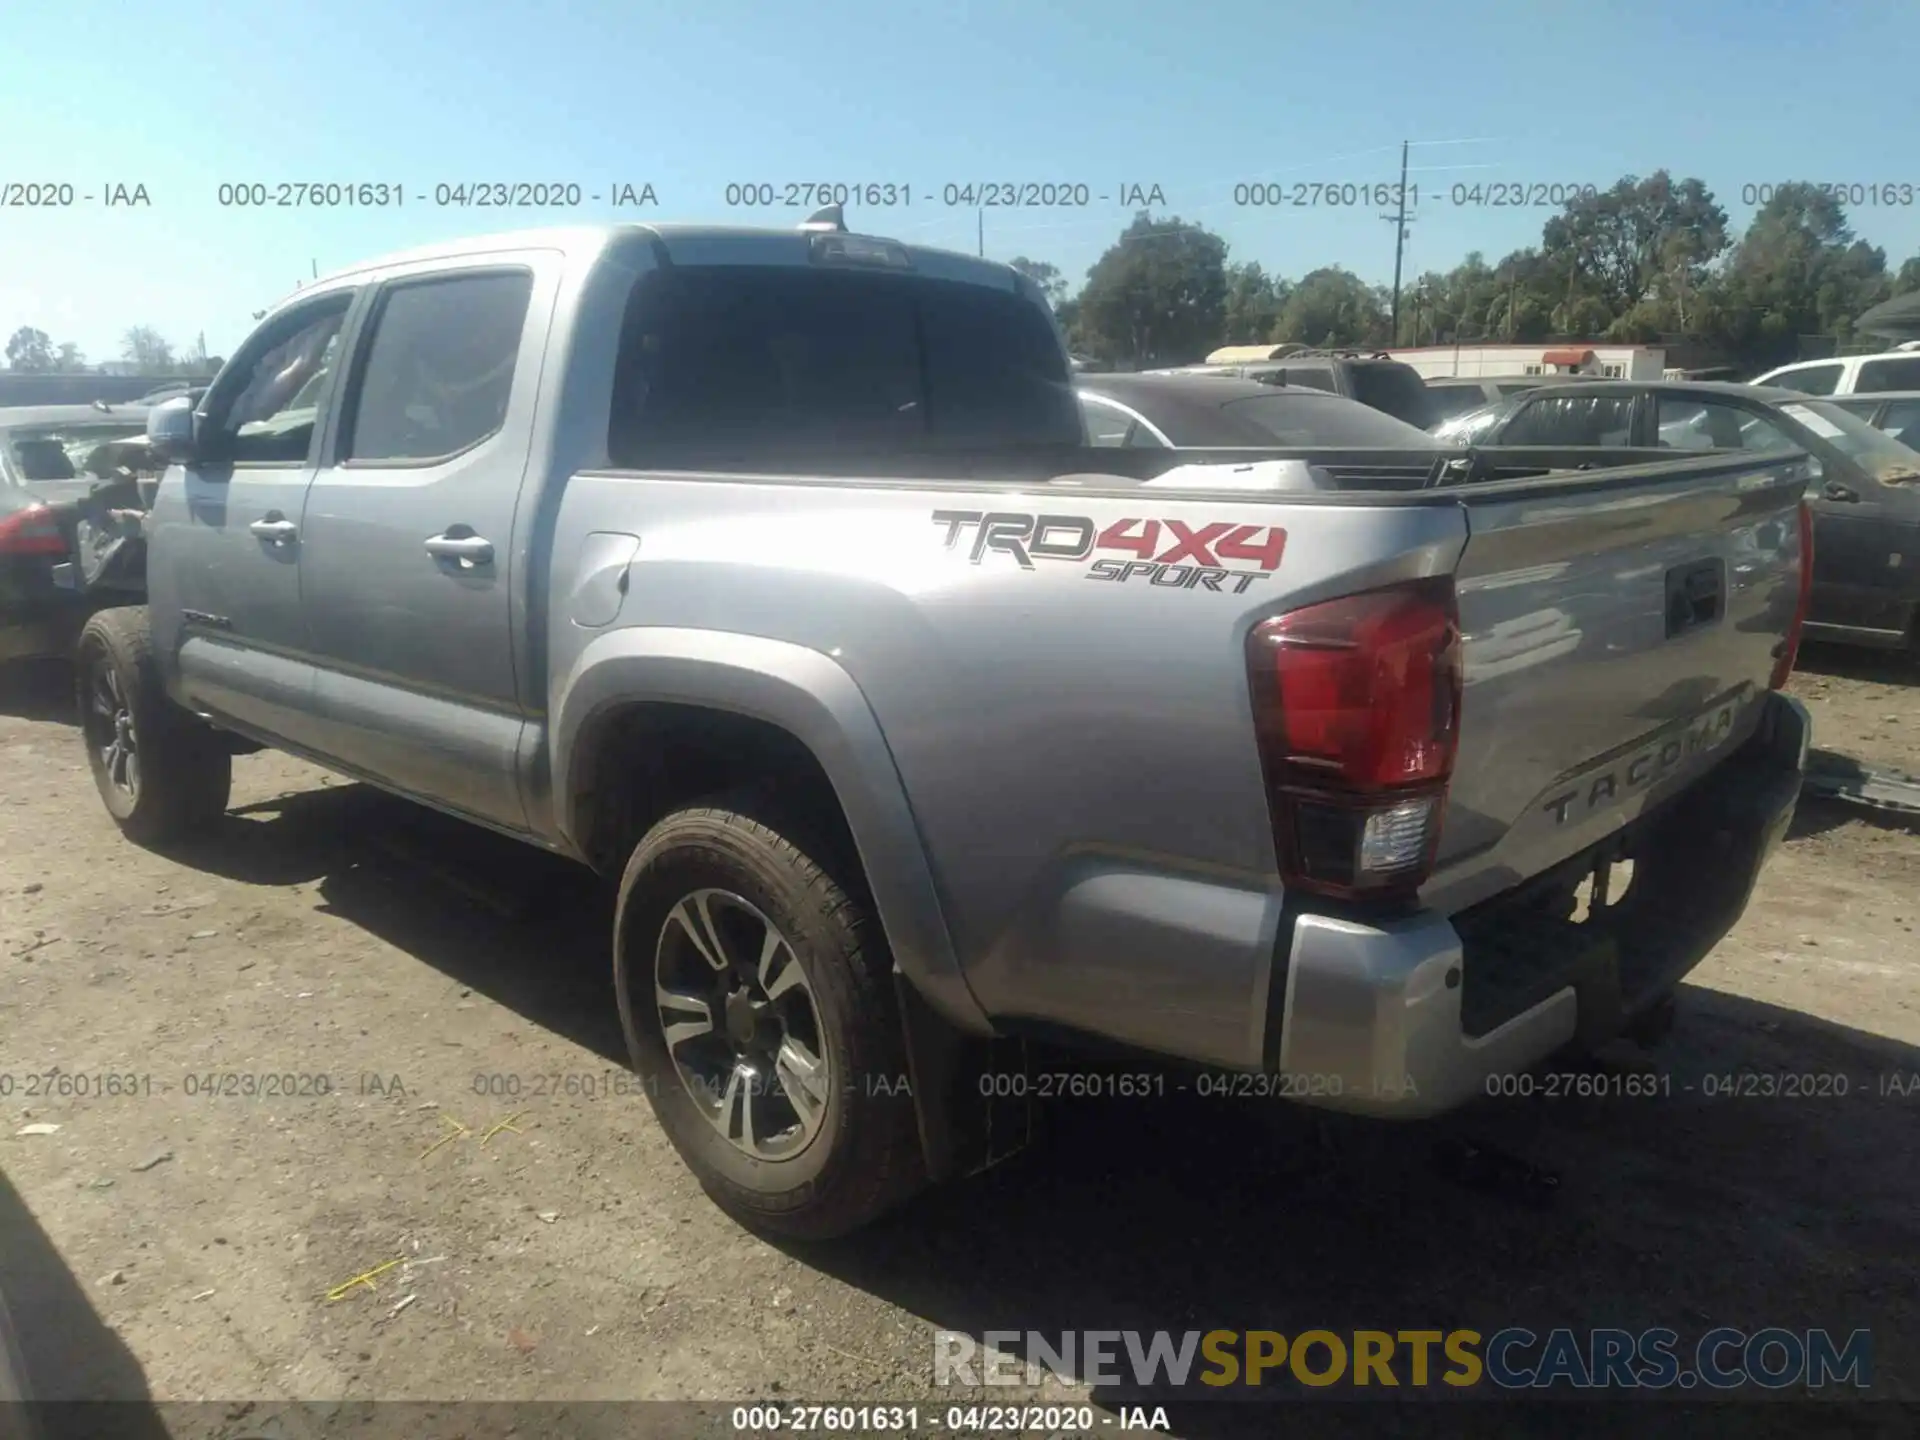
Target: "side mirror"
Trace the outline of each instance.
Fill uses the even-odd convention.
[[[147,435],[151,448],[163,462],[168,464],[193,460],[195,456],[196,428],[194,410],[195,401],[189,395],[170,397],[151,408],[147,416]]]

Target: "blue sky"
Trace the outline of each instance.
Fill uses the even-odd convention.
[[[504,212],[435,206],[435,186],[466,181],[555,181],[605,196],[619,182],[654,186],[653,218],[796,224],[805,212],[727,207],[729,182],[906,182],[910,208],[850,208],[854,228],[974,250],[975,210],[942,205],[944,185],[976,181],[1063,182],[1116,198],[1084,208],[995,210],[986,216],[986,253],[1051,260],[1076,282],[1127,221],[1118,187],[1159,184],[1170,212],[1215,228],[1241,259],[1290,276],[1333,262],[1380,282],[1392,275],[1392,230],[1375,207],[1262,210],[1234,205],[1236,182],[1390,182],[1405,137],[1425,196],[1470,183],[1599,184],[1661,168],[1705,179],[1737,223],[1751,213],[1742,188],[1786,179],[1910,183],[1915,204],[1852,207],[1854,228],[1898,262],[1920,250],[1920,97],[1911,63],[1920,41],[1915,0],[1649,0],[1309,4],[1224,0],[1202,3],[820,0],[810,4],[693,0],[670,6],[582,0],[329,0],[325,5],[207,0],[175,9],[73,0],[0,0],[0,183],[52,181],[98,197],[112,183],[147,187],[148,208],[0,209],[0,337],[27,323],[108,360],[135,323],[227,354],[261,309],[309,273],[432,239],[532,224],[617,218],[609,204]],[[1409,274],[1533,242],[1551,210],[1479,208],[1424,199],[1409,243]],[[217,203],[221,182],[397,182],[407,196],[398,210],[237,210]]]

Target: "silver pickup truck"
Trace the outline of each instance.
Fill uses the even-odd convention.
[[[148,436],[169,463],[144,521],[147,604],[98,613],[78,651],[83,728],[100,794],[131,839],[162,846],[222,815],[235,752],[269,745],[592,866],[619,885],[612,973],[633,1064],[667,1135],[716,1200],[753,1225],[808,1238],[852,1230],[926,1184],[988,1164],[1024,1135],[1027,1051],[1064,1042],[1247,1075],[1306,1103],[1384,1116],[1427,1116],[1483,1093],[1490,1078],[1657,1021],[1682,977],[1734,922],[1793,809],[1810,732],[1805,710],[1783,694],[1807,597],[1806,457],[1747,453],[1502,478],[1481,453],[1469,484],[1447,454],[1132,452],[1086,448],[1060,336],[1042,297],[1009,267],[850,233],[829,217],[788,233],[634,224],[498,236],[401,254],[313,282],[270,313],[202,399],[158,406]]]

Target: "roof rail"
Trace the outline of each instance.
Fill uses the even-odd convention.
[[[1289,359],[1306,357],[1337,358],[1393,359],[1386,350],[1364,352],[1355,348],[1343,348],[1316,347],[1295,351],[1282,358]]]

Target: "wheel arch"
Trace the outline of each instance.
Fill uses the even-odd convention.
[[[697,757],[725,758],[729,781],[764,777],[820,788],[860,865],[898,970],[941,1016],[967,1034],[988,1035],[992,1029],[960,970],[924,845],[889,747],[865,696],[845,669],[818,651],[779,640],[686,628],[646,627],[613,632],[591,641],[557,688],[552,721],[552,792],[557,827],[568,845],[603,870],[623,864],[633,828],[661,803],[680,803],[697,797],[663,790],[634,817],[617,813],[616,796],[631,795],[639,769],[674,775],[682,792],[707,782]]]

